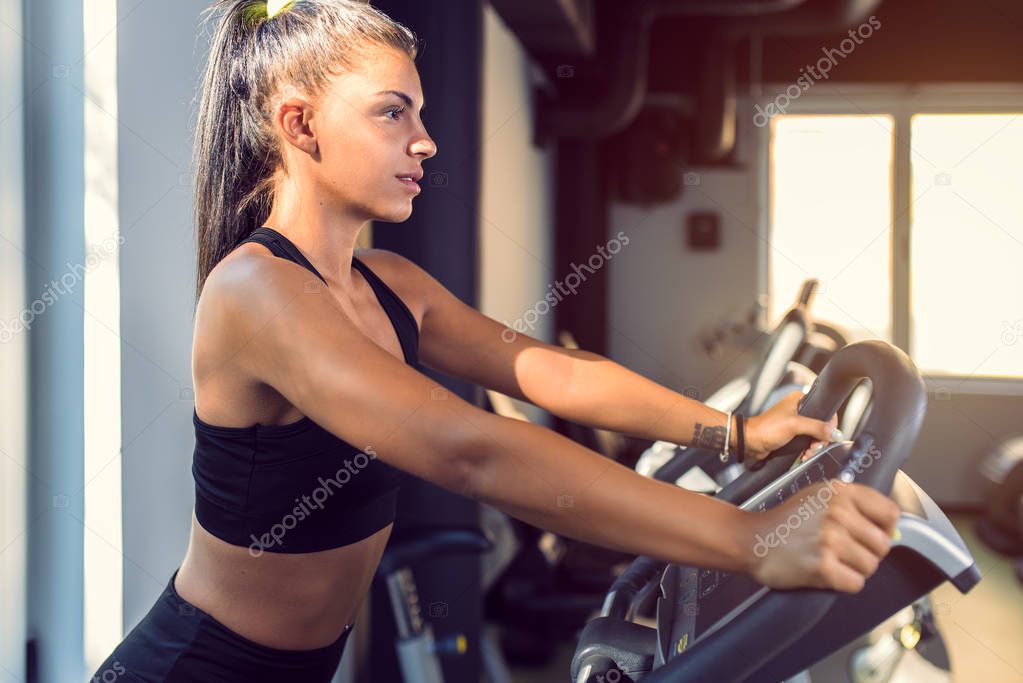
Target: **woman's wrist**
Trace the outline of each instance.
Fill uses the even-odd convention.
[[[748,452],[750,441],[749,435],[751,419],[743,418],[741,426],[738,414],[714,410],[718,417],[711,422],[697,422],[694,426],[694,432],[690,438],[675,442],[689,447],[700,448],[720,452],[725,452],[727,442],[727,452],[738,454],[741,447]],[[743,439],[740,443],[739,432],[740,428],[743,432]]]
[[[726,421],[726,413],[714,410],[718,415],[705,422],[695,422],[693,436],[687,441],[679,442],[691,447],[719,451],[724,451],[727,430]]]
[[[757,555],[755,549],[758,536],[759,526],[763,521],[760,514],[746,510],[740,510],[741,514],[736,520],[735,524],[731,527],[734,552],[734,561],[739,571],[754,576],[759,565],[761,557]]]

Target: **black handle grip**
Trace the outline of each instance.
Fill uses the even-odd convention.
[[[872,386],[873,407],[862,428],[852,451],[860,454],[856,469],[856,481],[873,487],[886,494],[890,492],[896,473],[908,456],[917,437],[926,411],[926,389],[918,370],[905,353],[887,342],[871,340],[852,344],[836,352],[800,403],[799,413],[819,420],[829,419],[861,380],[870,379]],[[873,439],[873,443],[866,447],[865,439]]]

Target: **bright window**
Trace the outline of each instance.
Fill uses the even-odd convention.
[[[1023,114],[981,114],[965,115],[917,114],[911,120],[913,197],[911,233],[911,345],[913,358],[923,371],[962,375],[1023,377],[1023,168]]]
[[[854,339],[891,338],[891,289],[890,262],[891,186],[893,117],[884,115],[789,115],[773,118],[771,151],[770,318],[775,322],[795,300],[800,284],[809,277],[818,278],[822,284],[813,307],[813,316],[841,325]]]
[[[83,58],[85,163],[84,222],[86,262],[83,287],[85,313],[83,318],[85,415],[83,510],[83,633],[86,668],[94,672],[123,636],[123,578],[121,422],[121,362],[119,249],[124,239],[119,232],[118,193],[117,3],[113,0],[86,0],[84,4],[84,43],[88,47]]]
[[[1023,113],[917,113],[892,107],[892,114],[860,115],[829,113],[779,116],[771,121],[770,172],[771,193],[769,275],[771,321],[777,320],[792,303],[801,282],[813,276],[823,282],[812,315],[843,326],[853,339],[880,338],[904,345],[925,374],[971,377],[1023,378],[1023,195]],[[901,281],[893,264],[892,244],[908,244],[909,261]],[[908,206],[908,210],[893,224],[894,206]],[[896,162],[907,171],[894,183]],[[899,339],[893,339],[893,330],[903,330]]]

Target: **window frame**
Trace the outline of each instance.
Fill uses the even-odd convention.
[[[893,117],[891,255],[891,318],[892,343],[908,353],[912,347],[910,316],[911,304],[911,284],[910,277],[912,164],[910,139],[912,117],[917,114],[1023,113],[1023,83],[845,84],[837,87],[828,83],[819,83],[786,106],[785,114],[814,115],[889,115]],[[939,397],[952,393],[1023,396],[1023,378],[952,373],[926,372],[924,378],[927,388]],[[758,194],[765,209],[760,216],[760,244],[770,245],[772,205],[770,178],[771,127],[766,125],[761,128],[757,152],[758,184]],[[768,83],[761,86],[759,96],[751,98],[751,106],[767,107],[792,84],[788,83]],[[758,257],[758,279],[760,290],[770,295],[770,249],[762,249]]]
[[[0,667],[17,680],[25,680],[28,664],[25,656],[28,633],[29,603],[29,508],[29,340],[25,329],[13,333],[5,327],[27,308],[27,226],[25,150],[26,129],[25,44],[22,38],[27,24],[22,3],[0,0],[0,64],[0,176],[3,180],[5,201],[0,204],[0,218],[3,222],[2,235],[4,242],[0,256],[0,318],[5,326],[0,331],[0,376],[4,377],[6,390],[0,399],[5,425],[4,435],[0,442],[4,454],[0,458],[0,533],[8,542],[2,551],[7,555],[0,564],[0,589],[5,597],[0,615]]]

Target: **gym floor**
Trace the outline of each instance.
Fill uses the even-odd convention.
[[[993,552],[979,540],[973,530],[974,516],[969,514],[951,514],[950,518],[973,554],[983,577],[981,582],[965,597],[947,583],[932,594],[935,613],[951,657],[954,683],[972,683],[979,680],[988,683],[1023,683],[1023,650],[1020,646],[1023,633],[1023,587],[1016,578],[1014,566],[1010,560]],[[566,644],[552,664],[543,668],[516,667],[511,670],[514,683],[568,683],[573,647]]]

